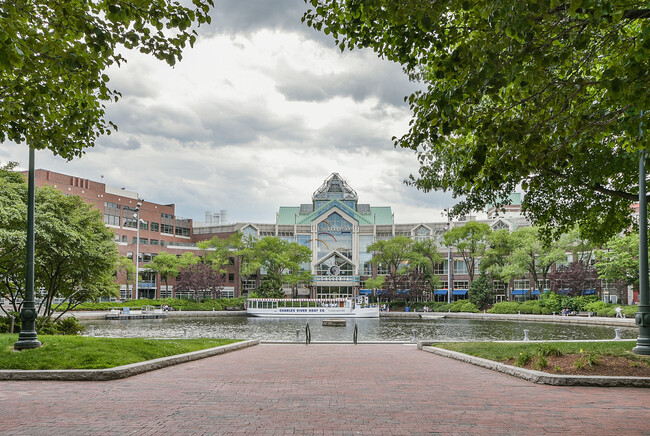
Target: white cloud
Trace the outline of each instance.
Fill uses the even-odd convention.
[[[361,202],[379,206],[392,206],[397,222],[442,221],[441,210],[454,202],[449,194],[422,194],[402,181],[417,170],[417,160],[411,151],[394,148],[390,137],[405,134],[411,114],[401,98],[417,88],[402,73],[399,66],[380,59],[371,51],[340,52],[330,40],[299,24],[304,2],[290,0],[274,3],[259,1],[258,17],[248,3],[229,1],[217,3],[216,20],[248,23],[239,30],[234,24],[211,30],[202,29],[195,48],[185,50],[183,60],[174,67],[137,53],[125,53],[129,63],[109,72],[112,86],[122,92],[124,98],[108,107],[108,117],[119,125],[119,132],[103,138],[81,158],[68,163],[45,152],[37,152],[37,167],[96,180],[102,179],[107,184],[136,191],[149,201],[176,204],[176,214],[202,221],[204,211],[226,209],[233,221],[274,222],[278,207],[309,202],[313,193],[332,172],[338,172],[359,194]],[[27,166],[26,147],[7,143],[0,150],[0,160],[16,160]],[[295,15],[297,23],[287,19]]]

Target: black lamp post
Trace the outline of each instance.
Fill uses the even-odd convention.
[[[38,348],[41,344],[37,337],[35,329],[35,323],[37,316],[34,298],[34,262],[35,240],[34,234],[35,208],[35,185],[34,162],[34,149],[30,147],[29,152],[28,193],[27,237],[26,246],[27,253],[26,260],[26,279],[25,294],[23,304],[20,315],[21,317],[21,330],[19,334],[18,340],[14,345],[14,349],[18,350]]]
[[[639,165],[639,272],[639,307],[638,311],[635,315],[635,321],[639,328],[639,335],[637,339],[637,345],[633,350],[634,354],[650,355],[650,300],[648,282],[648,255],[647,232],[647,211],[646,188],[645,149],[640,152]],[[643,139],[642,122],[640,122],[639,131],[639,139]],[[644,112],[640,111],[640,118],[642,118]]]

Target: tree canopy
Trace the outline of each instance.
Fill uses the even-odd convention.
[[[483,255],[487,248],[488,240],[491,230],[488,224],[471,221],[463,226],[450,229],[444,235],[445,245],[456,247],[456,251],[460,254],[466,264],[470,285],[474,279],[474,274],[477,268],[479,260]]]
[[[117,101],[121,94],[109,87],[108,67],[126,62],[122,54],[128,49],[133,49],[165,61],[171,65],[182,58],[182,50],[187,44],[193,45],[196,39],[196,31],[191,26],[210,22],[209,11],[213,0],[192,0],[191,8],[172,0],[143,0],[125,2],[69,0],[64,2],[48,0],[18,1],[0,3],[0,143],[9,140],[19,143],[25,142],[34,149],[47,149],[67,159],[81,155],[84,149],[93,145],[98,136],[110,133],[115,126],[104,118],[105,112],[104,101]]]
[[[409,76],[422,82],[423,88],[407,98],[413,114],[408,133],[395,140],[395,145],[416,151],[420,166],[419,174],[410,176],[411,183],[424,191],[441,189],[465,198],[453,209],[457,214],[482,209],[488,204],[504,205],[506,197],[520,186],[527,192],[521,207],[532,223],[554,228],[558,234],[579,222],[582,233],[601,243],[631,224],[630,205],[638,196],[638,150],[649,146],[640,131],[648,124],[648,103],[650,96],[650,10],[646,1],[584,0],[502,0],[393,1],[389,0],[304,0],[312,5],[302,19],[310,26],[332,35],[341,50],[368,47],[383,57],[401,64]]]
[[[287,284],[295,288],[301,282],[306,283],[311,281],[311,272],[301,270],[301,264],[311,261],[311,251],[308,247],[276,237],[268,236],[257,240],[253,239],[243,240],[241,249],[236,254],[242,258],[241,274],[246,277],[256,274],[259,270],[265,275],[260,286],[257,291],[262,297],[278,297],[285,295],[281,289],[283,284]]]
[[[114,276],[117,266],[118,254],[114,241],[114,234],[104,225],[100,212],[87,204],[79,196],[67,196],[51,187],[44,187],[36,190],[35,241],[35,286],[41,302],[38,310],[44,312],[46,318],[51,317],[56,307],[53,299],[60,298],[69,303],[68,310],[85,301],[96,299],[101,296],[118,296]],[[24,179],[18,182],[4,171],[0,170],[0,294],[7,296],[17,312],[20,308],[18,302],[24,298],[25,285],[26,219],[26,198],[27,186]]]

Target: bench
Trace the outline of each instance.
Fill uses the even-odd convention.
[[[595,315],[595,312],[585,311],[580,311],[575,313],[576,316],[583,316],[590,317]]]

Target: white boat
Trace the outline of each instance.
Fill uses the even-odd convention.
[[[248,299],[246,305],[247,315],[257,317],[325,317],[348,318],[379,318],[379,306],[368,304],[367,298],[307,299]]]

